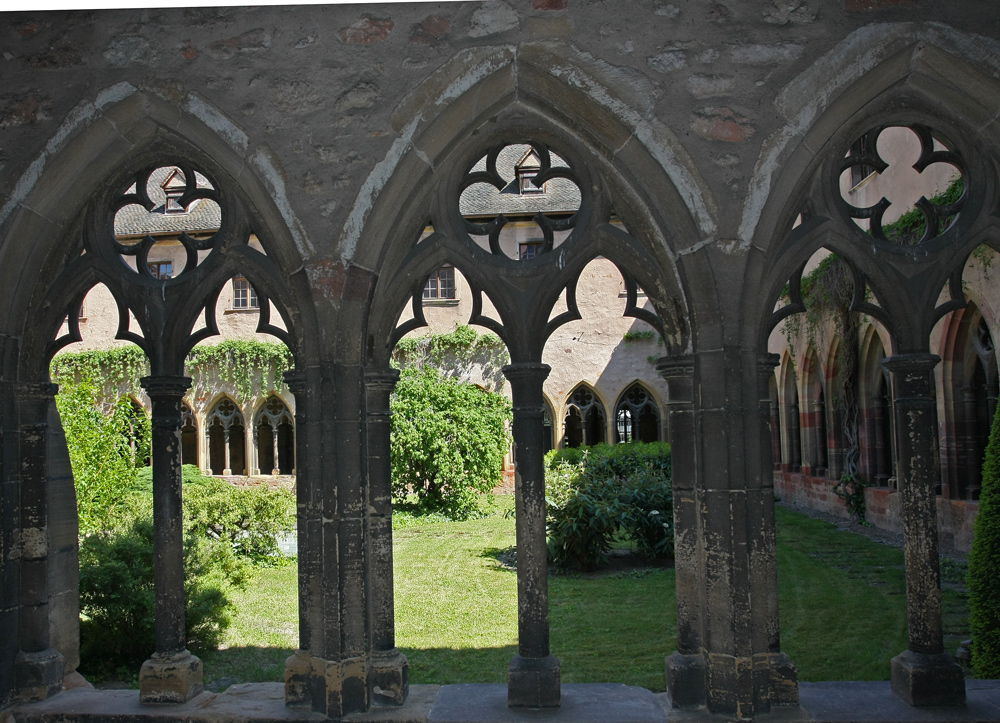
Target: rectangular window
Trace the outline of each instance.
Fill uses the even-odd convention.
[[[453,267],[443,267],[430,275],[425,285],[422,298],[431,300],[452,299],[456,299],[455,271]]]
[[[542,252],[543,242],[538,240],[534,240],[519,244],[519,260],[526,260],[535,258]]]
[[[233,280],[233,309],[254,309],[259,308],[258,298],[255,290],[245,277],[235,277]]]
[[[521,171],[519,175],[520,185],[520,194],[545,194],[545,184],[543,183],[539,186],[534,185],[533,180],[537,175],[537,172],[531,171]]]
[[[850,155],[862,155],[876,152],[875,143],[877,139],[877,134],[870,133],[866,133],[853,144],[850,149]],[[851,167],[851,180],[852,188],[856,187],[863,181],[871,175],[876,172],[876,168],[866,165],[856,165]]]
[[[154,278],[161,279],[168,279],[172,278],[172,262],[149,262],[148,267],[151,274]]]

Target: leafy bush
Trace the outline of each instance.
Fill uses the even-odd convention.
[[[603,444],[588,448],[571,448],[549,451],[546,460],[546,490],[548,546],[550,559],[558,566],[591,571],[602,562],[615,539],[634,542],[639,553],[648,558],[671,556],[673,552],[673,526],[670,446],[664,443],[634,443],[612,446]]]
[[[972,546],[968,560],[969,623],[972,636],[972,664],[977,678],[1000,678],[1000,576],[996,575],[1000,567],[1000,408],[994,418],[982,472],[982,484]]]
[[[224,480],[203,475],[196,465],[183,465],[184,525],[185,531],[208,540],[222,540],[228,543],[236,555],[247,558],[257,564],[268,564],[281,560],[277,536],[295,528],[295,502],[293,494],[288,489],[268,487],[265,483],[239,488]],[[140,471],[139,486],[144,490],[152,491],[152,469],[148,467]]]
[[[94,673],[107,675],[109,666],[135,668],[155,650],[154,527],[150,520],[136,519],[129,526],[117,531],[101,531],[81,538],[80,553],[81,656],[85,668]],[[248,582],[250,569],[247,563],[237,560],[227,545],[188,534],[185,541],[185,561],[186,627],[189,649],[201,650],[217,647],[229,622],[228,602],[225,592],[230,586],[243,587]]]
[[[395,499],[404,500],[412,493],[424,509],[441,512],[454,519],[464,519],[480,511],[480,495],[488,495],[502,482],[503,460],[510,444],[508,428],[512,415],[510,401],[501,395],[443,376],[433,367],[403,369],[391,401],[391,451],[392,493]]]
[[[65,435],[75,483],[81,535],[106,528],[127,511],[128,501],[122,491],[134,489],[137,482],[137,463],[144,464],[149,455],[151,430],[148,417],[144,414],[136,414],[128,397],[123,396],[110,403],[100,403],[99,398],[100,388],[92,378],[84,377],[78,381],[67,379],[56,396],[56,403]]]

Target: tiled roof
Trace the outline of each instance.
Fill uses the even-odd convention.
[[[116,236],[130,236],[137,235],[187,232],[191,233],[217,230],[221,224],[221,208],[213,201],[205,199],[198,200],[191,204],[186,213],[164,213],[166,197],[162,185],[176,168],[170,167],[156,169],[151,175],[147,184],[147,193],[155,205],[151,212],[136,204],[131,204],[120,209],[116,215],[114,227]],[[196,174],[196,185],[201,188],[211,188],[211,184],[200,174]],[[127,192],[132,194],[135,189],[133,185]]]
[[[514,144],[506,147],[499,155],[497,161],[497,173],[509,183],[499,191],[491,185],[484,183],[476,183],[463,192],[459,202],[460,213],[464,216],[495,216],[501,213],[507,216],[532,215],[538,212],[549,213],[571,213],[579,209],[581,198],[579,188],[571,181],[561,178],[552,179],[545,184],[545,194],[521,194],[515,166],[531,148],[525,144]],[[567,167],[566,161],[552,153],[551,160],[553,167]],[[472,171],[486,171],[485,156],[473,167]]]

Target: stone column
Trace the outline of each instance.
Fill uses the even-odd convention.
[[[308,456],[306,451],[309,435],[307,420],[307,384],[305,373],[290,371],[284,374],[285,384],[295,398],[295,423],[297,518],[299,617],[299,647],[285,662],[285,699],[287,706],[312,703],[310,683],[314,673],[311,654],[315,639],[314,630],[323,630],[319,620],[322,598],[321,587],[315,582],[322,579],[320,542],[321,536],[319,528],[322,516],[315,503],[318,493],[313,488],[308,472],[309,466],[302,463]]]
[[[278,434],[278,423],[272,420],[270,425],[272,430],[273,465],[271,475],[280,475],[279,453]]]
[[[765,711],[774,705],[796,705],[799,701],[797,671],[791,660],[780,648],[775,517],[774,509],[773,466],[771,455],[773,432],[771,426],[773,418],[769,384],[780,361],[778,354],[762,354],[757,359],[758,370],[759,472],[759,487],[748,485],[747,496],[750,513],[748,543],[751,558],[750,582],[752,599],[759,602],[763,608],[760,615],[754,610],[755,623],[753,627],[754,670],[766,667],[767,675],[754,675],[754,705],[757,710]],[[748,450],[747,459],[753,459],[753,453]]]
[[[47,460],[48,415],[57,387],[48,382],[28,383],[17,384],[16,390],[19,411],[20,463],[20,578],[21,600],[19,615],[20,650],[15,661],[14,679],[18,698],[23,701],[35,701],[44,699],[62,690],[64,656],[50,647],[50,631],[48,589],[48,474]]]
[[[141,378],[141,383],[152,401],[152,451],[155,543],[154,574],[154,587],[156,599],[156,651],[142,666],[139,677],[141,703],[148,704],[173,704],[185,702],[202,691],[202,663],[186,649],[184,575],[183,561],[181,405],[183,396],[192,382],[189,377],[160,375]]]
[[[372,656],[369,678],[370,701],[377,705],[403,705],[409,689],[407,658],[395,647],[393,573],[391,477],[390,442],[390,396],[399,377],[399,372],[393,368],[365,373],[366,399],[366,435],[368,486],[368,530]]]
[[[895,407],[898,447],[897,471],[904,530],[904,548],[906,572],[909,648],[891,661],[892,691],[910,705],[960,705],[965,703],[964,671],[944,652],[943,643],[935,487],[941,473],[936,455],[937,433],[933,370],[941,357],[928,353],[912,353],[893,356],[883,360],[883,366],[892,373],[896,389]]]
[[[706,704],[707,686],[704,635],[701,616],[703,595],[701,575],[698,562],[699,548],[698,532],[700,495],[697,486],[695,423],[694,416],[694,358],[690,356],[661,357],[655,369],[667,382],[667,410],[669,437],[672,452],[673,496],[675,543],[675,575],[678,627],[678,650],[665,660],[666,687],[674,707],[698,707]]]
[[[769,398],[769,409],[771,430],[772,434],[771,445],[771,453],[774,470],[781,470],[781,456],[782,452],[781,448],[780,415],[778,405],[770,403],[770,396]]]
[[[508,675],[508,703],[510,707],[558,707],[561,702],[561,672],[559,660],[550,653],[548,610],[546,522],[543,441],[544,429],[543,420],[544,408],[543,383],[550,370],[550,366],[538,363],[523,362],[504,366],[503,373],[512,386],[514,455],[515,468],[519,651],[510,664]]]
[[[232,474],[231,463],[230,434],[230,426],[226,425],[224,428],[224,467],[222,475],[227,476]]]

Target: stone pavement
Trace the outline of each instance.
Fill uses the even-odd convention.
[[[366,713],[343,717],[349,723],[676,723],[731,720],[699,710],[670,709],[667,694],[654,694],[645,689],[617,684],[563,684],[561,708],[549,710],[512,710],[506,705],[507,686],[497,684],[413,685],[407,703],[399,708],[377,707]],[[86,686],[68,690],[48,700],[0,712],[0,723],[164,723],[178,721],[189,723],[257,723],[322,721],[325,717],[306,708],[285,706],[283,685],[279,683],[235,684],[222,693],[205,692],[184,705],[156,707],[140,705],[137,690],[95,690]],[[954,708],[913,708],[892,695],[888,681],[800,683],[801,708],[781,708],[755,719],[772,723],[988,723],[1000,721],[1000,681],[967,681],[967,706]]]

